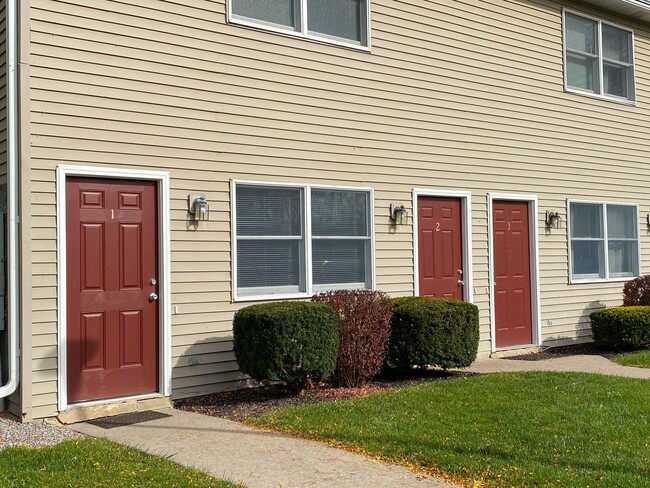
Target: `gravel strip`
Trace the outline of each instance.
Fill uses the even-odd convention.
[[[11,447],[17,447],[40,448],[56,444],[67,440],[84,438],[84,436],[60,426],[48,424],[42,421],[37,421],[29,423],[19,423],[12,415],[5,413],[0,413],[0,450]]]

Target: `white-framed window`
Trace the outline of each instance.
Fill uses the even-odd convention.
[[[634,48],[634,34],[632,30],[594,18],[564,9],[564,55],[565,87],[567,91],[625,102],[635,102]]]
[[[585,281],[626,280],[640,275],[640,260],[638,216],[638,206],[634,204],[576,201],[568,201],[568,210],[571,274],[571,282]]]
[[[370,0],[228,0],[229,22],[322,41],[329,43],[368,49],[370,44]]]
[[[232,181],[233,215],[233,300],[306,297],[316,292],[335,289],[373,288],[374,259],[372,206],[373,195],[372,189]]]

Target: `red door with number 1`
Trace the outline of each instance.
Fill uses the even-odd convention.
[[[158,388],[158,309],[157,188],[155,182],[82,178],[68,178],[66,183],[67,291],[67,387],[68,403],[157,392]]]

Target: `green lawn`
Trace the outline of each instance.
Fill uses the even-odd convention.
[[[594,487],[598,486],[650,487],[650,381],[575,373],[506,373],[445,380],[352,400],[300,406],[274,412],[252,422],[257,425],[330,442],[435,473],[440,473],[451,479],[463,479],[467,485],[494,486]]]
[[[626,366],[630,366],[644,368],[650,368],[650,350],[635,352],[618,355],[614,360],[617,363]]]
[[[204,487],[235,488],[234,484],[213,478],[199,471],[183,467],[171,461],[103,440],[87,439],[79,441],[69,441],[43,449],[10,448],[0,451],[0,486],[4,487],[109,487]]]

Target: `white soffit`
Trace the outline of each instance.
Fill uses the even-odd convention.
[[[586,2],[606,9],[641,21],[650,22],[650,0],[588,0]]]

